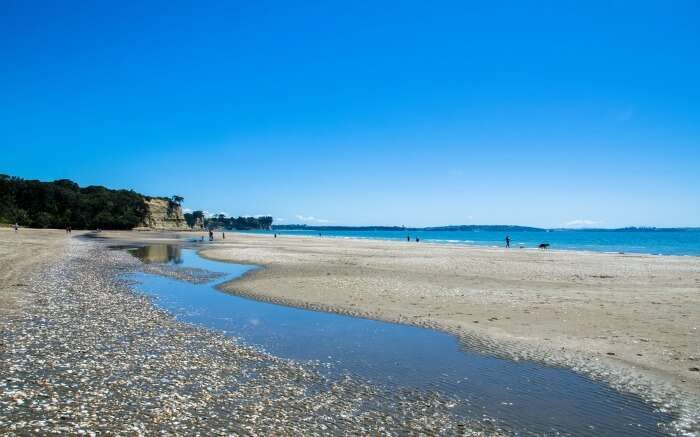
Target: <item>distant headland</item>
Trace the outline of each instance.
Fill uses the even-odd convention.
[[[0,224],[18,224],[25,227],[42,228],[104,229],[121,230],[199,230],[212,228],[238,230],[268,230],[291,231],[296,230],[323,231],[487,231],[508,233],[523,232],[587,231],[620,232],[654,231],[658,232],[696,230],[700,228],[683,227],[673,228],[641,227],[606,228],[543,228],[515,225],[455,225],[424,227],[384,226],[355,226],[291,224],[274,224],[271,216],[247,217],[228,217],[222,214],[207,216],[203,210],[183,213],[182,204],[184,197],[174,195],[169,197],[144,195],[131,190],[106,188],[102,186],[81,187],[71,180],[63,179],[47,182],[22,178],[0,174]]]
[[[177,195],[169,197],[158,197],[143,195],[132,190],[118,189],[111,189],[101,186],[80,187],[77,183],[67,179],[62,179],[49,182],[31,180],[0,174],[0,224],[17,224],[22,227],[39,228],[56,228],[126,230],[179,230],[202,229],[208,226],[216,227],[222,225],[236,229],[268,229],[272,223],[272,217],[244,217],[226,219],[219,216],[207,217],[200,211],[183,214],[182,205],[184,198]]]

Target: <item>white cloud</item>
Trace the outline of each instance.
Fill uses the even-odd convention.
[[[570,227],[588,227],[601,224],[603,222],[594,220],[586,219],[576,219],[565,223],[565,226]]]
[[[312,216],[296,215],[297,219],[303,222],[324,223],[330,223],[330,220],[319,218]]]
[[[277,217],[279,218],[275,218],[275,220],[280,222],[282,221],[286,221],[286,220],[285,218],[281,218]]]
[[[227,217],[229,216],[227,212],[222,211],[217,214],[219,215],[223,215]]]
[[[188,208],[183,208],[183,213],[191,213],[192,211],[192,209]]]

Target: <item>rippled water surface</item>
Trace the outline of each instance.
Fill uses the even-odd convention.
[[[541,243],[549,243],[551,249],[654,254],[700,256],[700,229],[696,229],[662,230],[641,229],[633,230],[572,230],[568,229],[519,231],[501,231],[479,230],[468,231],[422,230],[404,231],[382,230],[325,230],[320,233],[323,237],[371,239],[405,241],[408,235],[413,242],[417,236],[422,242],[494,246],[503,247],[506,234],[512,238],[511,248],[535,248]],[[290,235],[318,236],[320,231],[312,230],[277,230],[275,231],[245,231],[249,233],[268,234],[276,233]]]
[[[140,272],[130,276],[138,282],[137,290],[154,298],[157,305],[171,312],[180,320],[222,331],[280,357],[303,361],[318,361],[324,364],[321,368],[331,376],[348,373],[393,389],[434,390],[454,399],[456,413],[473,418],[491,417],[515,433],[591,435],[658,435],[672,417],[658,412],[635,396],[622,394],[606,386],[563,369],[548,367],[529,362],[517,362],[490,357],[464,350],[454,336],[427,329],[269,304],[235,296],[218,291],[215,286],[247,272],[252,267],[207,260],[198,256],[195,250],[157,244],[131,252],[147,262],[175,263],[180,267],[199,268],[227,274],[222,278],[200,285]]]

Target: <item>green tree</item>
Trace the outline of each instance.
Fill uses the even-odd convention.
[[[76,229],[84,228],[131,229],[143,220],[147,212],[147,208],[144,196],[129,190],[112,190],[98,186],[80,187],[72,181],[63,179],[52,182],[43,182],[0,175],[0,220],[12,223],[17,222],[25,226],[42,227],[62,227],[69,225]]]

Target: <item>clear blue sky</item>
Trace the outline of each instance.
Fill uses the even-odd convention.
[[[594,225],[608,227],[629,225],[700,226],[700,2],[695,1],[371,2],[98,2],[40,2],[3,0],[0,10],[0,173],[47,180],[69,177],[82,185],[97,184],[155,195],[183,195],[186,207],[233,214],[269,214],[288,223],[434,225],[451,224]]]

